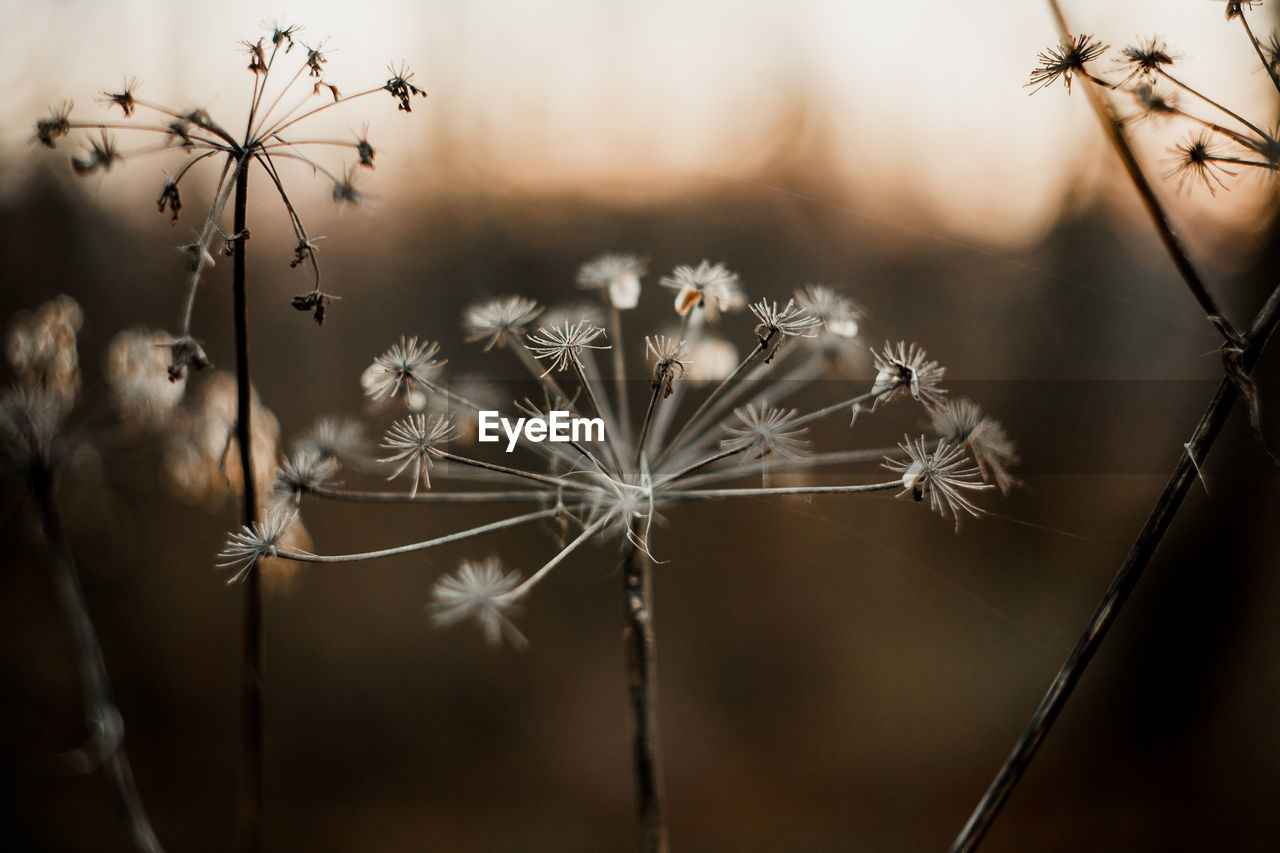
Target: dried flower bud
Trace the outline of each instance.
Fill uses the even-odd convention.
[[[173,226],[177,224],[182,204],[177,184],[172,178],[168,178],[163,185],[161,193],[157,201],[157,211],[163,214],[168,208],[170,216],[170,221]]]
[[[392,66],[388,66],[393,76],[386,83],[383,88],[390,93],[398,102],[398,109],[407,112],[411,112],[411,96],[416,95],[426,98],[428,93],[411,83],[414,75],[403,64],[398,71]]]
[[[577,276],[578,288],[590,290],[595,289],[607,292],[610,303],[616,308],[622,310],[633,309],[638,303],[641,290],[640,277],[647,272],[646,263],[635,255],[612,253],[606,253],[580,266]]]
[[[125,117],[131,117],[136,109],[136,105],[133,92],[136,87],[136,80],[130,79],[125,82],[124,90],[119,93],[102,92],[103,97],[102,102],[120,107]]]
[[[73,106],[72,101],[66,101],[53,111],[53,116],[37,120],[35,140],[49,148],[55,148],[57,139],[70,133],[70,125],[69,116]]]
[[[188,335],[168,343],[157,345],[167,347],[171,353],[170,363],[168,367],[168,375],[171,382],[177,382],[185,378],[189,369],[199,370],[212,366],[200,343]]]
[[[73,157],[71,161],[73,168],[77,174],[84,175],[99,170],[108,171],[114,163],[123,159],[119,153],[114,139],[103,129],[99,140],[90,140],[88,154],[82,157]]]
[[[306,294],[297,295],[292,298],[291,304],[296,310],[313,312],[314,319],[317,325],[322,325],[325,319],[327,306],[331,302],[342,298],[316,290]]]

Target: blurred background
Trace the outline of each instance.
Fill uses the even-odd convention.
[[[284,169],[294,202],[320,245],[326,288],[341,295],[322,328],[287,304],[311,279],[287,266],[294,242],[279,202],[258,175],[248,211],[254,384],[287,442],[321,414],[364,414],[358,377],[372,358],[404,334],[439,340],[452,370],[514,377],[515,362],[462,342],[459,313],[474,300],[516,292],[551,303],[581,300],[572,283],[578,264],[606,250],[636,251],[651,261],[640,308],[627,318],[631,345],[674,319],[659,278],[677,264],[724,261],[753,297],[785,298],[806,282],[832,283],[867,307],[866,341],[917,340],[948,368],[949,388],[979,400],[1020,445],[1025,487],[961,530],[909,503],[880,498],[705,504],[672,517],[656,536],[660,703],[672,843],[676,850],[942,850],[952,839],[1001,762],[1108,584],[1222,373],[1214,337],[1159,246],[1081,93],[1023,88],[1038,52],[1058,39],[1041,3],[617,2],[222,3],[4,3],[0,114],[0,310],[6,331],[37,305],[66,292],[83,307],[81,400],[71,422],[88,447],[59,492],[127,731],[137,782],[160,839],[172,850],[224,850],[233,842],[238,757],[240,596],[212,566],[235,506],[176,493],[163,472],[167,435],[119,429],[102,371],[112,336],[134,325],[176,330],[187,264],[172,248],[193,238],[216,168],[190,173],[176,228],[152,207],[174,153],[141,157],[79,180],[70,171],[75,137],[51,151],[30,142],[35,120],[69,99],[76,119],[110,115],[95,99],[136,75],[139,97],[242,122],[252,82],[238,40],[258,37],[267,19],[303,24],[302,41],[326,44],[326,77],[350,93],[384,82],[387,62],[407,61],[430,96],[405,115],[383,94],[315,118],[317,138],[369,133],[378,169],[357,175],[366,205],[339,207],[305,165]],[[491,654],[474,630],[435,631],[422,610],[439,573],[491,552],[526,570],[554,554],[551,537],[528,528],[403,559],[309,569],[273,586],[267,602],[267,848],[279,850],[613,850],[632,846],[633,799],[616,553],[606,545],[584,548],[542,585],[519,620],[532,648]],[[1280,572],[1270,528],[1280,506],[1275,470],[1236,413],[1149,572],[983,848],[993,850],[1273,849],[1280,760]],[[128,850],[128,837],[102,776],[59,776],[51,759],[85,738],[73,647],[22,483],[6,482],[0,514],[7,555],[0,578],[0,738],[6,850]],[[1223,2],[1067,2],[1072,25],[1118,47],[1157,33],[1180,51],[1180,75],[1262,126],[1275,126],[1277,101],[1237,22],[1224,22]],[[1219,194],[1157,186],[1219,299],[1241,327],[1274,285],[1280,252],[1274,184],[1245,175]],[[500,517],[501,510],[305,505],[315,549],[332,554],[422,539]],[[194,331],[217,366],[232,367],[229,262],[212,270],[197,302]],[[1162,176],[1181,128],[1145,123],[1135,133],[1145,166]],[[920,426],[906,408],[867,428],[871,445]],[[1265,400],[1275,397],[1280,363],[1271,353],[1257,369]],[[721,330],[748,347],[752,324],[739,315]],[[1273,31],[1272,8],[1249,13],[1258,32]],[[123,153],[151,144],[119,134]]]

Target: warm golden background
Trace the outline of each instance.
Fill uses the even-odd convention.
[[[338,210],[304,167],[288,171],[332,288],[344,296],[321,329],[287,306],[307,274],[286,268],[292,245],[276,199],[260,193],[249,206],[255,383],[289,437],[321,413],[362,411],[357,377],[371,358],[402,334],[438,338],[457,369],[512,370],[461,342],[459,311],[473,299],[518,291],[549,302],[569,298],[577,264],[607,248],[650,256],[647,294],[629,327],[633,340],[670,319],[655,280],[678,263],[724,260],[754,296],[783,297],[806,281],[834,282],[869,308],[868,337],[919,340],[1021,443],[1027,487],[954,537],[948,524],[908,504],[879,499],[699,506],[658,532],[661,707],[673,843],[678,850],[942,850],[959,828],[1091,613],[1220,374],[1214,339],[1149,230],[1083,99],[1055,87],[1030,98],[1022,86],[1039,50],[1057,39],[1046,8],[1027,2],[521,2],[47,3],[5,2],[0,71],[0,312],[5,320],[61,292],[82,303],[85,394],[76,422],[101,448],[102,465],[63,488],[88,596],[125,718],[138,787],[169,850],[226,850],[233,840],[238,728],[239,597],[211,566],[234,509],[180,502],[163,485],[158,443],[114,438],[100,365],[110,336],[133,323],[175,327],[185,268],[172,246],[189,240],[207,173],[184,185],[184,221],[174,230],[152,207],[169,158],[139,158],[105,175],[76,181],[65,158],[28,143],[35,118],[69,97],[81,118],[106,112],[93,98],[133,75],[152,100],[241,116],[251,81],[236,43],[269,18],[298,22],[333,48],[326,76],[351,91],[383,81],[386,62],[407,60],[430,95],[407,117],[378,97],[312,128],[330,136],[369,126],[379,168],[360,177],[369,205]],[[531,651],[488,654],[473,630],[434,631],[421,610],[434,578],[462,558],[498,551],[514,566],[536,565],[553,547],[537,532],[523,531],[412,558],[310,570],[268,600],[268,847],[275,850],[604,850],[630,847],[632,795],[617,583],[610,548],[586,549],[537,592],[521,620]],[[1280,504],[1275,470],[1234,420],[1152,567],[984,850],[1272,849],[1280,763],[1280,575],[1272,529]],[[0,740],[6,849],[127,850],[103,780],[51,775],[49,757],[84,737],[73,655],[26,502],[15,485],[0,505],[6,556],[0,579]],[[1238,27],[1224,22],[1221,2],[1068,2],[1073,25],[1116,45],[1157,32],[1183,51],[1185,77],[1271,127],[1277,107]],[[1223,195],[1160,188],[1216,292],[1242,326],[1280,269],[1274,185],[1245,178]],[[316,548],[333,553],[422,538],[478,522],[475,509],[386,510],[308,505]],[[231,366],[229,264],[215,268],[199,299],[195,330],[218,365]],[[1144,126],[1141,152],[1153,175],[1166,170],[1170,132]],[[1274,355],[1259,370],[1267,400],[1278,390]],[[884,439],[915,425],[907,415],[880,428]]]

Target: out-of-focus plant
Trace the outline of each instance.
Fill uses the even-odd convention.
[[[127,818],[137,848],[152,853],[162,851],[139,796],[124,743],[124,722],[113,697],[109,675],[85,597],[58,501],[61,483],[77,481],[77,467],[83,467],[85,455],[95,453],[78,430],[67,426],[82,388],[77,338],[84,317],[77,302],[63,295],[26,314],[19,315],[7,333],[5,350],[15,382],[0,394],[0,473],[24,482],[34,502],[39,525],[48,548],[55,589],[68,618],[77,655],[86,720],[91,734],[84,745],[64,755],[62,763],[73,773],[87,774],[100,768],[111,785],[119,810]],[[155,414],[164,403],[150,399],[144,409]],[[130,392],[131,406],[147,395],[134,388]],[[162,383],[170,384],[160,373]]]

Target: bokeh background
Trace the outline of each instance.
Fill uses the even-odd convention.
[[[351,91],[383,81],[385,63],[407,59],[430,96],[406,116],[374,98],[319,124],[316,134],[343,136],[368,124],[379,167],[359,177],[369,203],[340,209],[305,167],[287,170],[295,201],[320,244],[326,284],[343,296],[322,328],[287,306],[307,274],[286,268],[293,244],[277,199],[260,191],[249,206],[255,384],[288,438],[323,413],[363,414],[358,376],[400,334],[440,339],[453,368],[513,377],[514,365],[461,342],[459,312],[473,300],[517,291],[550,303],[572,300],[577,264],[610,248],[649,256],[646,297],[629,321],[631,341],[670,322],[669,294],[655,280],[678,263],[725,261],[753,296],[783,297],[808,281],[833,283],[868,307],[867,340],[919,340],[1020,442],[1026,487],[953,536],[951,524],[891,498],[700,505],[669,519],[656,540],[660,697],[672,842],[677,850],[935,850],[949,843],[999,765],[1110,579],[1221,373],[1214,339],[1162,252],[1081,95],[1022,88],[1037,52],[1057,39],[1047,10],[1037,3],[648,2],[186,3],[5,2],[0,72],[0,310],[5,322],[63,292],[81,303],[84,392],[74,423],[95,451],[60,491],[125,723],[137,781],[160,838],[173,850],[225,850],[233,841],[238,748],[239,597],[212,565],[235,508],[181,499],[162,476],[163,436],[120,435],[101,371],[111,336],[134,324],[172,330],[179,315],[185,263],[172,246],[188,240],[208,173],[184,184],[184,220],[175,229],[151,207],[170,158],[140,158],[83,181],[69,174],[67,154],[29,144],[34,120],[66,98],[80,117],[107,113],[94,97],[133,75],[152,100],[242,116],[251,82],[236,40],[256,36],[264,19],[297,21],[332,48],[326,76]],[[271,850],[616,850],[632,845],[632,791],[618,581],[611,547],[585,548],[540,588],[521,619],[530,651],[490,653],[473,630],[435,631],[422,610],[434,579],[462,558],[500,552],[512,566],[538,565],[554,547],[542,532],[523,530],[414,557],[306,570],[268,598],[267,844]],[[1273,849],[1280,762],[1280,565],[1272,535],[1280,497],[1275,470],[1236,414],[1151,569],[983,849],[998,850]],[[102,778],[58,776],[51,758],[84,739],[74,654],[22,484],[7,483],[0,508],[5,557],[0,580],[0,744],[5,849],[126,850],[129,843]],[[1277,104],[1238,27],[1224,22],[1221,2],[1067,3],[1073,26],[1117,45],[1158,32],[1181,50],[1183,76],[1270,127]],[[1159,188],[1215,291],[1241,326],[1274,284],[1280,251],[1274,184],[1245,177],[1222,194]],[[306,506],[316,549],[340,552],[423,538],[496,517],[499,510]],[[216,267],[199,297],[195,329],[217,365],[232,365],[229,264]],[[1140,154],[1155,176],[1165,171],[1174,128],[1142,126]],[[869,429],[868,442],[891,440],[919,419],[906,410]],[[1280,361],[1268,355],[1258,368],[1265,401],[1275,396]],[[739,318],[726,331],[750,342],[750,324]],[[1263,32],[1275,23],[1264,6],[1252,18]]]

